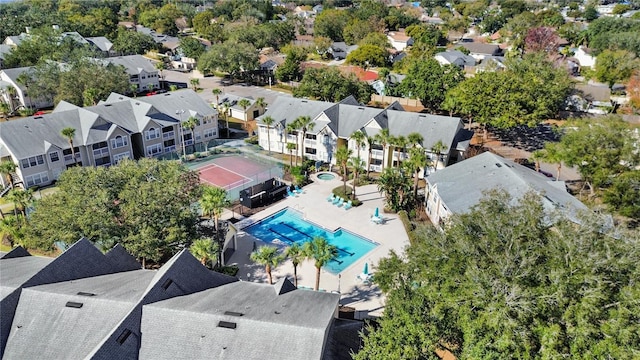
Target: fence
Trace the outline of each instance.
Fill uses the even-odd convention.
[[[274,167],[252,175],[242,175],[246,177],[246,178],[224,186],[227,191],[228,197],[231,201],[239,200],[239,192],[244,189],[261,183],[273,178],[279,179],[283,179],[283,172],[282,168],[278,167]]]
[[[390,104],[396,101],[402,105],[407,106],[422,108],[423,106],[420,100],[416,99],[412,99],[397,97],[387,96],[383,96],[375,94],[372,94],[371,98],[371,102],[378,102],[384,104]]]

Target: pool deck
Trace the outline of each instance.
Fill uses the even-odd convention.
[[[401,221],[396,214],[386,214],[382,212],[384,201],[375,184],[358,187],[355,192],[363,204],[348,210],[336,207],[326,200],[332,189],[343,184],[339,177],[333,180],[320,180],[311,175],[314,182],[304,187],[304,192],[293,198],[287,198],[260,212],[236,224],[240,229],[237,238],[239,247],[226,263],[236,263],[240,268],[238,275],[244,281],[267,282],[267,276],[263,266],[254,264],[249,258],[254,241],[260,246],[265,244],[249,234],[242,231],[243,228],[283,209],[289,207],[302,212],[305,218],[329,229],[344,228],[380,244],[337,275],[321,269],[320,289],[329,292],[341,292],[340,304],[356,308],[356,318],[364,318],[372,316],[380,316],[384,308],[384,297],[376,286],[357,279],[358,275],[362,273],[365,263],[369,264],[369,274],[375,274],[379,259],[387,256],[391,249],[400,254],[409,243],[408,237]],[[315,284],[316,270],[312,261],[308,260],[298,266],[298,286],[312,288]],[[272,270],[273,282],[285,276],[293,282],[293,266],[289,260]],[[375,224],[369,220],[376,207],[380,209],[380,213],[385,219],[384,224]],[[231,217],[230,211],[226,216]]]

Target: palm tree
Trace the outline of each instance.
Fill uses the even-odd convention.
[[[7,239],[7,240],[12,248],[16,245],[25,245],[21,242],[23,242],[25,236],[24,229],[22,225],[18,220],[17,216],[7,216],[0,219],[0,239]]]
[[[352,150],[348,149],[346,145],[338,147],[335,153],[336,160],[337,164],[341,167],[342,171],[343,183],[343,191],[346,195],[346,184],[348,173],[347,167],[349,159],[352,154]]]
[[[317,236],[311,241],[304,244],[303,248],[307,258],[314,260],[314,264],[316,268],[316,280],[314,290],[319,290],[321,268],[329,262],[338,258],[338,251],[336,246],[332,245],[323,237]]]
[[[268,150],[268,154],[271,155],[270,146],[270,133],[271,125],[273,125],[275,121],[275,120],[273,117],[269,116],[265,116],[262,120],[262,121],[267,127]]]
[[[227,137],[229,137],[229,121],[228,123],[229,110],[231,106],[229,102],[227,101],[225,101],[222,105],[222,113],[224,117],[227,133]]]
[[[217,88],[213,88],[212,90],[212,94],[215,96],[216,100],[215,104],[215,108],[218,109],[220,105],[219,104],[219,97],[223,92],[221,89]]]
[[[25,87],[26,91],[26,93],[25,98],[29,93],[29,86],[33,81],[33,80],[31,76],[28,72],[22,72],[16,79],[17,82]],[[29,109],[33,108],[31,97],[29,95]]]
[[[410,156],[408,160],[403,163],[407,168],[410,172],[414,174],[414,183],[413,188],[414,198],[417,198],[417,194],[419,179],[419,175],[421,170],[427,166],[430,160],[427,157],[423,149],[418,147],[414,147],[409,150]]]
[[[295,120],[299,122],[299,125],[302,131],[302,157],[304,160],[305,149],[304,142],[306,138],[306,133],[309,131],[313,130],[316,124],[312,120],[309,116],[300,116]]]
[[[193,90],[196,91],[197,89],[197,87],[200,83],[199,79],[195,78],[191,78],[190,80],[190,84],[193,86]]]
[[[407,137],[408,145],[412,145],[413,147],[417,147],[419,144],[421,147],[424,140],[423,136],[419,133],[415,132],[411,132]]]
[[[285,249],[285,255],[292,261],[294,272],[294,285],[298,288],[297,277],[297,268],[300,263],[305,259],[305,255],[302,247],[298,243],[294,243]]]
[[[169,90],[172,91],[177,91],[179,89],[177,85],[173,84],[171,85],[169,85]],[[134,87],[136,86],[134,85],[133,85]],[[135,90],[134,93],[135,95]]]
[[[10,111],[13,112],[16,110],[15,102],[14,101],[16,100],[17,92],[16,88],[14,86],[8,85],[5,90],[9,100],[9,103]]]
[[[268,104],[263,97],[260,97],[256,99],[255,103],[263,112]]]
[[[386,158],[387,156],[388,150],[387,146],[391,143],[392,137],[388,128],[383,128],[379,133],[375,135],[375,141],[381,145],[382,145],[383,149],[383,157],[381,170],[384,171]]]
[[[247,99],[240,99],[242,100],[238,101],[238,105],[243,108],[243,115],[244,119],[242,119],[246,122],[247,121],[247,117],[246,110],[250,105],[251,107],[251,102]]]
[[[14,213],[17,217],[18,210],[26,221],[26,209],[30,206],[33,201],[33,188],[26,189],[16,188],[12,188],[7,195],[8,200],[14,203]]]
[[[362,131],[358,130],[351,134],[350,139],[354,141],[355,141],[357,149],[357,157],[360,158],[360,151],[363,145],[365,145],[366,141],[366,136]]]
[[[298,157],[297,153],[300,148],[298,145],[300,136],[297,132],[301,129],[301,123],[297,119],[292,122],[286,125],[287,134],[288,133],[296,132],[296,166],[298,166]]]
[[[265,266],[265,270],[268,276],[269,284],[273,284],[271,271],[272,267],[276,267],[283,262],[285,258],[283,254],[278,253],[278,248],[271,246],[261,246],[255,251],[250,254],[250,259],[256,263]]]
[[[434,165],[434,171],[437,170],[438,164],[441,161],[443,161],[441,158],[442,153],[448,150],[448,146],[443,143],[442,140],[439,140],[432,146],[431,151],[435,153],[436,153],[437,157],[436,161]],[[444,162],[443,162],[443,166],[445,165]]]
[[[200,260],[201,264],[206,266],[206,262],[215,258],[219,251],[219,244],[211,239],[202,238],[193,242],[189,249],[189,250],[193,256]]]
[[[354,176],[352,183],[352,188],[353,190],[351,196],[351,200],[354,200],[356,196],[356,185],[358,178],[358,174],[362,172],[364,164],[364,161],[359,157],[351,157],[349,160],[348,166],[352,169]]]
[[[130,89],[135,99],[137,97],[138,85],[134,84],[130,84]],[[176,85],[171,85],[174,86]],[[177,90],[177,85],[176,88]]]
[[[292,162],[293,157],[293,153],[296,148],[297,148],[296,144],[288,142],[286,146],[286,147],[290,154],[290,168],[293,167],[293,160]],[[296,158],[296,167],[297,165],[297,156]]]
[[[163,81],[164,79],[163,70],[167,69],[166,68],[166,64],[162,61],[158,61],[160,62],[155,63],[155,67],[160,73],[160,77]]]
[[[70,127],[66,127],[61,130],[61,135],[67,138],[70,146],[71,147],[71,151],[74,162],[74,163],[78,162],[76,160],[74,147],[73,143],[73,139],[75,135],[75,129]]]
[[[9,160],[4,160],[0,162],[0,174],[4,175],[6,178],[8,184],[12,189],[13,187],[13,174],[15,171],[17,167],[17,165],[13,162]]]
[[[183,130],[184,129],[188,129],[192,134],[192,138],[195,145],[195,136],[193,135],[193,131],[196,126],[200,125],[200,123],[199,119],[193,116],[190,116],[187,120],[182,123]]]
[[[204,185],[202,195],[200,201],[200,206],[204,216],[209,216],[214,222],[216,233],[216,237],[218,237],[219,231],[219,219],[223,212],[225,207],[229,206],[230,202],[227,197],[227,191],[224,189],[212,186]],[[221,264],[222,260],[221,250],[222,246],[218,246],[218,263]],[[218,243],[225,240],[217,238]]]
[[[2,114],[3,118],[6,119],[7,119],[10,112],[10,109],[8,104],[0,100],[0,114]]]
[[[400,165],[400,158],[401,152],[406,152],[407,141],[405,137],[401,135],[392,138],[392,142],[396,148],[397,156],[397,166],[399,169]]]
[[[367,136],[366,135],[365,140],[368,150],[368,155],[366,169],[367,179],[369,176],[370,172],[370,168],[372,157],[372,147],[375,142],[375,137]]]

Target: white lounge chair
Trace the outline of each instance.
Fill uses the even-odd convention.
[[[374,223],[377,224],[383,224],[385,219],[379,216],[372,216],[370,220]]]
[[[350,209],[352,206],[352,201],[350,200],[342,207],[346,210]]]

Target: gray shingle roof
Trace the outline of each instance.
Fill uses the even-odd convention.
[[[461,52],[457,50],[449,50],[451,51],[440,52],[435,55],[440,56],[446,60],[450,63],[461,67],[466,66],[475,66],[476,60],[472,57]]]
[[[25,249],[21,246],[16,246],[18,247],[15,247],[7,253],[3,252],[0,253],[0,260],[5,259],[16,258],[20,257],[31,256],[31,254]]]
[[[89,37],[84,39],[88,40],[87,41],[94,45],[99,49],[104,52],[107,52],[111,50],[114,44],[105,37]]]
[[[177,118],[176,111],[182,109],[186,112],[182,115],[183,121],[190,116],[211,116],[218,112],[214,109],[195,92],[190,89],[184,89],[151,96],[140,97],[133,99],[120,94],[112,93],[104,103],[113,103],[127,99],[133,103],[148,104],[161,113]]]
[[[154,66],[151,61],[147,59],[140,55],[130,55],[126,56],[107,58],[103,60],[115,64],[124,66],[128,74],[133,75],[139,74],[143,71],[150,73],[156,72],[158,71]]]
[[[277,97],[264,114],[256,119],[258,123],[262,123],[261,119],[267,116],[271,116],[278,121],[284,121],[285,126],[294,121],[300,116],[309,116],[313,118],[327,109],[335,105],[334,103],[297,98],[289,97]]]
[[[498,45],[472,42],[465,42],[458,44],[473,53],[497,56],[501,55],[502,51]]]
[[[113,263],[115,267],[122,270],[122,271],[137,270],[141,269],[141,264],[119,244],[117,244],[105,254],[105,257]]]
[[[431,174],[427,178],[428,184],[437,186],[437,191],[443,202],[452,213],[466,213],[483,198],[484,192],[493,189],[502,189],[507,191],[514,199],[518,199],[525,194],[530,191],[543,195],[543,205],[548,212],[559,210],[573,218],[577,212],[587,210],[586,206],[567,192],[563,181],[552,181],[540,174],[528,168],[489,152],[479,155],[447,167]]]
[[[244,109],[238,104],[240,100],[244,99],[249,100],[250,104],[249,106],[250,106],[254,104],[256,100],[249,96],[250,97],[244,97],[233,94],[227,93],[223,93],[219,95],[219,103],[218,105],[222,106],[225,102],[230,105],[229,108],[244,111]]]
[[[25,72],[32,71],[33,67],[21,67],[17,68],[10,68],[1,70],[5,75],[7,77],[12,80],[13,83],[17,86],[24,91],[26,88],[19,82],[17,80],[20,75]]]
[[[280,295],[270,285],[247,282],[237,282],[183,297],[178,297],[148,305],[143,308],[141,358],[165,359],[186,358],[195,359],[212,357],[230,359],[318,359],[322,357],[325,337],[337,308],[340,294],[323,293],[304,290],[293,290]],[[221,320],[236,328],[219,327]]]

